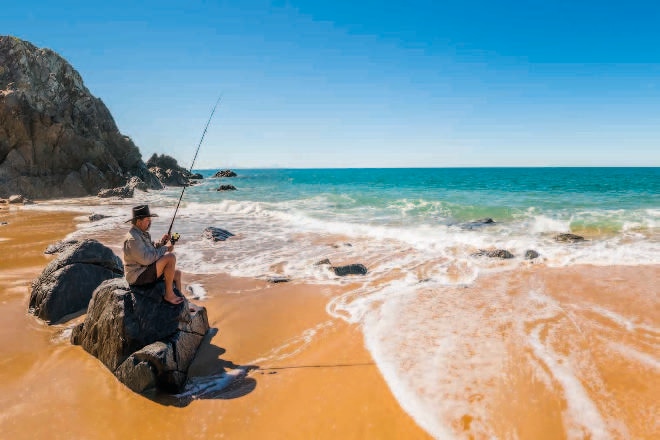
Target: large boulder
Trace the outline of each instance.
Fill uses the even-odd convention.
[[[0,36],[0,198],[19,193],[31,198],[68,197],[96,194],[100,189],[122,186],[132,176],[137,176],[151,188],[156,189],[160,186],[157,178],[150,173],[142,160],[140,151],[130,138],[120,133],[110,112],[101,100],[93,96],[85,86],[79,73],[65,60],[50,49],[41,49],[26,41],[10,36]]]
[[[170,392],[182,392],[187,380],[188,369],[204,336],[209,329],[206,309],[192,305],[186,300],[177,306],[163,301],[165,283],[161,281],[146,287],[129,287],[125,278],[106,281],[95,290],[84,322],[74,328],[71,338],[73,344],[80,345],[88,352],[99,359],[120,381],[136,392],[144,392],[154,388]],[[175,293],[180,294],[175,288]]]
[[[122,277],[124,273],[123,265],[120,259],[107,247],[95,240],[88,239],[64,247],[60,255],[49,263],[38,278],[32,284],[32,289],[29,302],[29,312],[49,323],[56,323],[67,315],[86,309],[94,291],[103,281],[114,278]]]

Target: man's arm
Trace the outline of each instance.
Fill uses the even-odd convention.
[[[146,266],[156,261],[168,251],[168,246],[162,246],[157,248],[140,240],[137,240],[133,237],[129,237],[124,244],[124,258],[126,262],[134,262]]]

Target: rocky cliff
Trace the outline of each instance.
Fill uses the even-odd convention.
[[[120,133],[107,107],[86,88],[80,75],[68,62],[50,49],[41,49],[28,42],[9,36],[0,36],[0,198],[19,193],[34,198],[67,197],[97,194],[100,189],[124,185],[131,176],[137,176],[153,189],[161,188],[160,181],[146,168],[139,150],[130,138]]]

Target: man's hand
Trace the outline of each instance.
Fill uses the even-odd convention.
[[[161,239],[160,244],[164,246],[165,245],[169,242],[170,238],[170,235],[165,233]]]
[[[168,246],[167,244],[167,252],[172,252],[174,248],[174,245],[173,244],[169,244]]]

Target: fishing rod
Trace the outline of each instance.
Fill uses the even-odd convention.
[[[222,98],[222,95],[220,95],[213,108],[205,127],[200,140],[191,164],[190,168],[189,173],[192,174],[192,170],[197,156],[206,134],[207,130],[215,112]],[[175,219],[182,199],[187,186],[184,185],[180,196],[171,222],[168,230],[167,235],[170,235],[173,225]],[[179,234],[175,233],[170,240],[174,245],[179,238]]]

